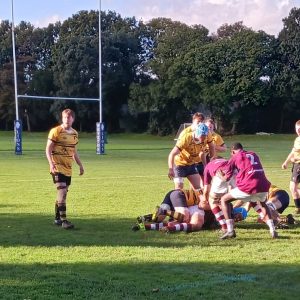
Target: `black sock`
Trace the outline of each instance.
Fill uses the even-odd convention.
[[[300,198],[296,198],[298,199],[294,199],[294,201],[296,208],[300,208]]]

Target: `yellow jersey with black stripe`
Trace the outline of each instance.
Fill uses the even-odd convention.
[[[73,157],[75,150],[75,148],[78,143],[78,134],[76,130],[72,128],[65,130],[61,125],[51,129],[47,138],[52,141],[54,145],[51,155],[53,161],[58,172],[63,174],[66,176],[72,176],[72,169]]]
[[[197,144],[194,142],[193,137],[193,132],[191,132],[187,131],[182,134],[178,140],[176,144],[176,147],[180,150],[179,154],[175,156],[175,164],[178,166],[186,166],[201,162],[201,158],[199,154],[204,151],[207,145],[207,143],[212,142],[212,138],[210,133],[207,137],[206,137],[203,143]]]
[[[221,146],[223,146],[225,143],[223,139],[220,135],[215,132],[213,132],[212,134],[211,132],[212,138],[212,142],[213,140],[214,145]],[[209,153],[209,148],[207,144],[206,150],[205,148],[206,153]],[[217,153],[217,150],[216,151]]]
[[[294,162],[296,163],[300,163],[300,137],[298,136],[295,140],[294,142],[293,153]]]
[[[274,194],[279,191],[280,190],[282,190],[276,186],[271,184],[271,185],[268,192],[268,199],[272,198],[276,195]]]
[[[182,190],[185,196],[187,204],[188,207],[196,205],[198,205],[200,201],[199,196],[198,197],[196,193],[193,189],[185,190],[184,189]]]

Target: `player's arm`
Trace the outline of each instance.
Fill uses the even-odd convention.
[[[168,159],[168,168],[169,166],[168,177],[171,179],[173,179],[175,175],[174,172],[174,159],[176,155],[180,153],[180,149],[176,146],[174,146],[174,147],[169,154]]]
[[[291,151],[282,165],[282,169],[286,169],[289,162],[292,161],[294,154],[294,149],[293,147],[292,151]]]
[[[206,152],[205,151],[201,151],[199,154],[199,156],[204,167],[205,167],[207,163],[206,156]]]
[[[215,151],[218,152],[225,152],[227,150],[227,146],[224,141],[222,137],[221,136],[217,134],[216,136],[215,145]]]
[[[46,155],[50,168],[50,173],[53,174],[57,172],[57,171],[54,164],[52,160],[51,154],[53,150],[54,146],[54,142],[52,140],[48,139],[46,147]]]
[[[218,152],[225,152],[227,150],[227,146],[224,142],[222,145],[219,145],[215,144],[215,150]]]
[[[211,159],[215,156],[215,144],[212,142],[208,142],[209,151],[209,155]]]
[[[74,153],[73,158],[79,167],[80,168],[80,172],[79,175],[83,175],[84,173],[84,169],[82,164],[78,153],[76,147]]]

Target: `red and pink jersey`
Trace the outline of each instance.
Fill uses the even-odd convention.
[[[217,171],[225,167],[226,166],[228,161],[222,158],[223,159],[215,159],[211,161],[205,166],[204,173],[204,177],[203,181],[204,185],[206,185],[211,184],[211,183],[213,176],[215,176]]]
[[[225,173],[227,180],[232,177],[236,169],[237,172],[236,177],[236,186],[242,191],[249,194],[254,194],[262,192],[268,192],[270,184],[266,177],[258,155],[253,152],[241,150],[232,156],[232,157],[228,162],[227,169]]]

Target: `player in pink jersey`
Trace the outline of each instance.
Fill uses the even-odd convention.
[[[271,236],[273,238],[277,238],[278,236],[269,210],[266,201],[270,184],[266,177],[258,155],[256,153],[249,151],[245,151],[240,143],[234,143],[231,148],[231,152],[232,156],[228,163],[227,168],[223,170],[224,178],[227,182],[236,172],[236,187],[221,197],[221,205],[226,220],[227,228],[227,232],[220,237],[223,239],[232,238],[236,236],[234,229],[234,221],[231,217],[231,202],[237,199],[247,202],[251,202],[255,207],[257,200],[261,203],[263,212],[266,217],[266,222],[269,227]]]
[[[211,160],[206,166],[204,170],[204,186],[203,195],[205,200],[208,204],[214,215],[216,219],[219,223],[221,227],[223,232],[227,232],[227,227],[224,215],[221,209],[221,205],[220,200],[221,196],[228,192],[229,182],[221,180],[221,179],[217,174],[218,171],[227,166],[227,160],[223,158],[218,157],[218,158]]]

